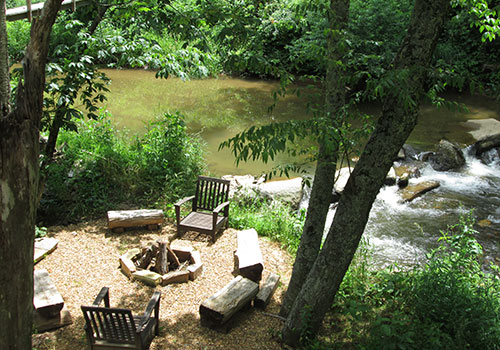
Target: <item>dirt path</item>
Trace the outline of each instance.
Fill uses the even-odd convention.
[[[165,225],[161,231],[131,230],[121,234],[115,234],[106,229],[106,224],[103,220],[77,225],[49,228],[48,235],[59,240],[58,248],[50,255],[36,265],[37,269],[44,268],[48,270],[53,281],[62,295],[73,318],[73,324],[55,331],[33,336],[33,344],[36,349],[58,349],[65,350],[88,349],[83,327],[84,323],[80,305],[90,305],[103,286],[109,286],[111,305],[131,309],[138,313],[143,311],[154,290],[162,291],[160,315],[160,335],[154,339],[150,349],[281,349],[274,336],[281,329],[281,320],[265,314],[270,313],[274,314],[278,313],[282,295],[291,275],[292,258],[276,243],[260,237],[260,245],[265,262],[264,279],[270,271],[281,275],[281,283],[265,313],[259,310],[251,309],[238,316],[234,325],[227,334],[201,327],[198,312],[200,303],[231,281],[234,264],[233,253],[236,249],[236,230],[226,229],[218,238],[215,244],[211,244],[203,236],[183,237],[191,245],[201,253],[204,269],[202,276],[195,280],[185,283],[153,288],[138,282],[129,281],[119,268],[118,257],[127,250],[157,239],[175,231],[172,225]]]

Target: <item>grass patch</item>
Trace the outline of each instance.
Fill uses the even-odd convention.
[[[229,220],[229,226],[238,229],[245,229],[254,228],[260,236],[264,236],[279,242],[293,255],[296,253],[299,243],[305,218],[304,212],[298,212],[293,210],[286,204],[279,202],[266,200],[257,196],[241,196],[238,198],[234,198],[231,205]]]

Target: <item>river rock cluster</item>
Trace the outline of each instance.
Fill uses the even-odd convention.
[[[466,165],[466,154],[476,157],[486,164],[500,160],[500,133],[482,138],[464,150],[457,144],[444,139],[440,141],[434,152],[419,152],[409,145],[405,144],[387,175],[385,185],[392,186],[396,185],[400,187],[401,202],[408,202],[435,188],[439,187],[439,181],[414,181],[410,183],[410,179],[419,177],[422,169],[429,164],[435,171],[458,171]],[[230,197],[236,196],[240,199],[260,197],[285,202],[295,209],[307,207],[307,202],[310,189],[301,177],[284,180],[266,181],[264,175],[257,178],[251,175],[238,176],[234,175],[226,175],[222,177],[231,181]],[[343,190],[353,169],[346,167],[338,170],[335,175],[336,179],[331,199],[332,203],[337,202],[340,198]]]

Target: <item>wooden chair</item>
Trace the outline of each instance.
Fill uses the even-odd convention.
[[[158,335],[159,329],[159,316],[160,292],[155,292],[147,305],[145,313],[141,316],[133,316],[130,309],[110,308],[109,301],[109,287],[103,287],[94,302],[92,306],[81,306],[84,316],[86,324],[85,329],[91,350],[105,349],[109,350],[122,349],[135,349],[140,350],[149,349],[150,344],[155,335]],[[98,306],[104,300],[105,307]]]
[[[216,234],[224,225],[227,229],[229,210],[229,203],[228,198],[230,181],[216,178],[200,176],[197,182],[195,195],[184,198],[175,203],[177,230],[178,235],[188,231],[194,231],[211,235],[213,243],[215,241]],[[181,220],[180,208],[185,202],[192,200],[192,211],[185,217]]]

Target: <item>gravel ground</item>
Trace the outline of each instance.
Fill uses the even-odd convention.
[[[219,235],[215,243],[209,242],[206,236],[185,234],[180,240],[200,251],[204,266],[202,276],[195,280],[185,283],[153,288],[136,281],[132,282],[119,269],[118,257],[127,250],[172,234],[176,229],[170,224],[165,224],[161,231],[128,230],[120,234],[113,233],[107,229],[105,219],[83,224],[48,228],[48,235],[59,240],[58,248],[51,254],[35,266],[36,269],[45,268],[65,300],[65,304],[73,318],[73,324],[52,332],[48,332],[32,336],[35,349],[87,349],[87,342],[83,328],[84,320],[79,305],[91,305],[101,288],[107,285],[110,289],[110,298],[111,306],[131,309],[137,313],[144,311],[146,305],[155,290],[162,291],[160,306],[160,335],[153,340],[151,349],[282,349],[275,336],[281,327],[283,322],[269,314],[278,314],[282,296],[291,275],[292,259],[287,252],[281,249],[279,244],[260,237],[260,246],[264,260],[263,280],[272,272],[281,275],[281,282],[271,302],[264,312],[253,308],[241,312],[230,321],[232,325],[228,333],[213,330],[200,326],[199,307],[201,303],[232,280],[234,264],[233,253],[236,249],[236,230],[228,229]]]

